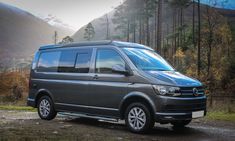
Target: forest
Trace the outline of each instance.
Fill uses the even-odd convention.
[[[117,39],[130,42],[140,43],[153,48],[162,56],[166,59],[179,71],[189,76],[195,77],[203,82],[206,87],[208,94],[222,94],[235,95],[235,39],[235,21],[230,17],[225,15],[222,9],[214,8],[218,3],[227,2],[223,1],[209,0],[209,4],[213,6],[206,5],[202,5],[199,0],[126,0],[121,6],[117,7],[114,16],[112,20],[115,25],[115,30],[121,31],[119,35],[111,36],[110,37],[107,29],[107,39]]]

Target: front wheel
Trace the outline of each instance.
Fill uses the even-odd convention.
[[[183,127],[187,125],[192,121],[190,120],[181,120],[179,121],[175,121],[170,123],[175,127]]]
[[[133,103],[128,106],[126,111],[125,114],[125,122],[131,132],[138,133],[143,133],[147,131],[153,127],[154,125],[154,121],[151,115],[150,111],[145,104],[139,103]]]
[[[37,108],[38,106],[38,115],[39,115],[41,119],[47,120],[51,120],[54,119],[57,113],[54,108],[53,102],[52,101],[50,97],[46,96],[42,96],[39,100],[38,103]]]

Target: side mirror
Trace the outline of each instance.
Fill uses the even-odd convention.
[[[129,70],[128,72],[123,65],[118,64],[113,66],[112,67],[112,71],[116,73],[127,75],[129,74]]]

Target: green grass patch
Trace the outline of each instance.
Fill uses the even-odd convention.
[[[212,111],[214,112],[208,112],[206,118],[212,120],[219,120],[228,121],[235,122],[235,113],[231,113],[221,112],[216,112]]]
[[[35,108],[26,106],[20,106],[6,105],[0,105],[0,110],[17,110],[21,111],[19,110],[24,111],[30,111],[34,112],[37,110]]]

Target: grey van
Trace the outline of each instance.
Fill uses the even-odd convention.
[[[48,120],[54,119],[58,112],[62,114],[91,118],[107,120],[115,120],[124,119],[127,126],[132,132],[139,133],[145,132],[153,127],[155,122],[163,124],[171,123],[173,126],[182,127],[190,123],[192,119],[199,118],[206,115],[206,98],[203,86],[198,80],[188,77],[178,72],[171,66],[160,56],[152,49],[143,45],[134,43],[114,41],[98,41],[94,42],[83,42],[64,45],[52,45],[40,47],[36,53],[33,61],[29,83],[29,95],[27,101],[28,105],[33,107],[38,108],[38,113],[41,119]]]

